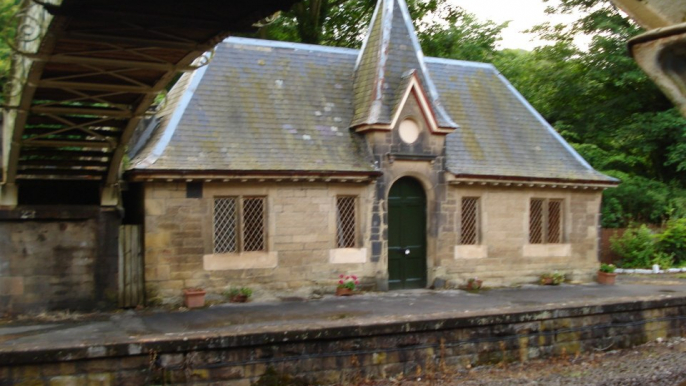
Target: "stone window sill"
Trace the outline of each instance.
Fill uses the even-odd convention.
[[[367,248],[338,248],[336,249],[329,249],[329,262],[332,264],[340,264],[363,263],[367,262]]]
[[[523,257],[567,257],[571,256],[571,244],[528,244],[523,246]]]
[[[228,253],[203,255],[203,266],[204,270],[209,271],[236,270],[240,270],[260,268],[268,269],[277,267],[278,261],[278,252],[243,252],[241,253]]]
[[[454,249],[454,260],[467,259],[478,259],[487,258],[488,254],[488,249],[486,245],[456,245]]]

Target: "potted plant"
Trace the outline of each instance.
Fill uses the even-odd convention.
[[[351,296],[359,283],[357,276],[353,275],[347,276],[342,273],[339,277],[339,281],[338,285],[336,289],[336,296]]]
[[[614,285],[616,279],[617,273],[614,272],[616,268],[613,264],[602,263],[599,270],[597,274],[597,280],[599,284],[608,285]]]
[[[245,303],[252,296],[253,290],[248,287],[242,287],[240,288],[232,288],[228,291],[227,295],[228,295],[230,301],[234,303]]]
[[[469,278],[467,281],[466,289],[469,290],[478,290],[482,288],[482,283],[484,282],[476,277],[473,278]]]
[[[565,281],[565,275],[556,271],[552,273],[545,273],[540,276],[540,281],[539,281],[541,285],[558,285]]]
[[[205,298],[206,292],[201,288],[187,288],[183,290],[184,294],[184,303],[185,307],[190,308],[196,308],[203,307],[205,303]]]

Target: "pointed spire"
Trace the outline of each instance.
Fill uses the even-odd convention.
[[[354,89],[354,115],[351,126],[357,128],[362,128],[370,126],[391,128],[395,114],[403,107],[398,105],[406,99],[401,96],[406,93],[408,85],[408,76],[409,72],[417,79],[430,111],[439,129],[450,130],[458,127],[441,106],[438,93],[423,60],[423,54],[412,23],[405,0],[379,0],[373,15],[366,39],[359,54],[355,68]]]

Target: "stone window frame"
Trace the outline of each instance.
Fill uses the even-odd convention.
[[[359,195],[341,194],[337,194],[335,203],[336,219],[336,248],[359,248],[360,244],[359,215]],[[349,221],[341,224],[341,209],[350,210],[350,207],[341,208],[341,200],[353,200],[352,207],[352,225]],[[348,217],[351,215],[347,212],[344,217]],[[350,240],[350,235],[347,233],[352,233],[352,240]],[[350,225],[352,229],[349,229]]]
[[[460,209],[458,221],[459,221],[459,241],[458,245],[482,245],[482,216],[481,212],[482,200],[480,196],[462,196],[460,199]],[[474,231],[469,233],[474,233],[473,240],[472,242],[465,242],[464,238],[465,230],[465,215],[464,211],[465,205],[465,200],[472,200],[474,203],[474,221],[471,225]]]
[[[360,264],[369,263],[369,250],[366,245],[368,242],[372,228],[370,221],[372,215],[370,211],[371,208],[370,187],[361,185],[353,186],[346,184],[340,184],[332,183],[327,186],[328,192],[328,200],[327,209],[329,216],[329,220],[328,224],[330,232],[329,264]],[[356,238],[356,246],[350,248],[342,247],[338,247],[337,232],[337,212],[336,208],[337,198],[343,196],[356,196],[356,222],[355,226]]]
[[[566,244],[566,229],[565,225],[566,219],[566,199],[559,197],[532,197],[529,199],[528,212],[528,244],[533,245],[558,244]],[[550,211],[554,204],[558,204],[554,206],[558,212],[557,217],[557,229],[553,228],[551,232]],[[534,210],[534,201],[541,201],[540,220],[536,220],[532,219],[532,214]],[[540,229],[540,236],[534,234],[538,233],[532,228],[536,226]],[[555,239],[551,239],[551,233],[552,233],[556,234]]]
[[[267,195],[219,195],[212,198],[213,207],[212,212],[212,246],[213,254],[254,252],[269,252],[269,247],[268,243],[269,221],[268,209],[269,205]],[[217,215],[215,211],[217,200],[223,200],[225,199],[234,199],[236,208],[235,211],[235,221],[234,236],[236,245],[234,250],[222,251],[217,251],[217,246],[216,237],[217,233],[216,226]],[[262,237],[260,250],[252,247],[246,248],[245,244],[246,242],[246,223],[248,222],[245,217],[245,200],[261,199],[262,203],[261,228]]]

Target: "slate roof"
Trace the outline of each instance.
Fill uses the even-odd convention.
[[[350,126],[354,127],[367,124],[391,124],[392,113],[398,109],[398,92],[401,88],[406,73],[411,70],[415,71],[423,88],[427,92],[432,109],[435,113],[438,126],[444,128],[454,128],[458,126],[442,108],[440,97],[423,61],[423,54],[414,30],[405,2],[397,0],[382,0],[377,4],[368,33],[355,66],[354,85],[354,116]]]
[[[305,45],[276,45],[267,41],[244,39],[229,39],[218,46],[212,62],[199,73],[184,76],[170,94],[170,101],[160,116],[160,124],[150,141],[131,161],[132,170],[193,170],[367,172],[375,172],[362,135],[349,132],[348,127],[352,118],[351,99],[351,76],[357,52],[352,50],[330,49]],[[183,92],[189,99],[186,107],[175,93],[185,85]],[[173,115],[182,110],[180,119],[174,123]],[[200,80],[193,84],[192,77]],[[165,145],[165,136],[169,137]]]
[[[357,50],[239,38],[229,38],[218,46],[212,63],[195,73],[184,75],[170,94],[167,108],[157,116],[160,123],[145,146],[132,159],[130,169],[141,171],[277,171],[378,173],[362,134],[354,133],[355,102],[359,91],[352,83],[361,79],[354,69],[366,60]],[[442,103],[445,115],[460,126],[446,137],[445,168],[458,177],[519,178],[534,180],[558,180],[612,184],[618,181],[593,170],[490,64],[476,63],[423,57],[420,52],[417,65],[431,85]],[[403,88],[401,73],[392,89]]]
[[[445,104],[446,109],[461,128],[446,136],[446,169],[457,176],[482,176],[606,182],[614,183],[619,181],[595,170],[569,145],[498,71],[493,65],[454,60],[427,58],[426,62]]]

